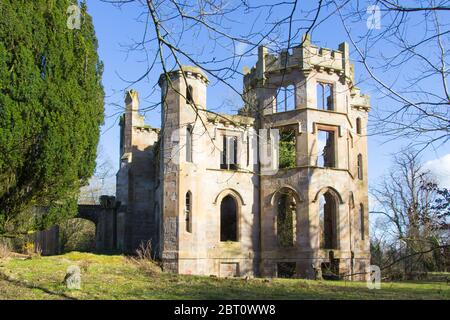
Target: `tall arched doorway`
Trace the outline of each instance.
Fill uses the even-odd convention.
[[[237,203],[235,198],[230,195],[226,195],[222,200],[220,210],[220,241],[238,241],[238,208]]]
[[[338,230],[337,226],[338,222],[337,220],[338,214],[337,210],[338,206],[338,200],[336,196],[329,190],[321,195],[319,204],[320,206],[319,210],[320,244],[320,249],[338,249]]]
[[[290,247],[294,246],[295,241],[296,219],[296,214],[297,202],[292,191],[288,189],[283,189],[280,193],[277,203],[277,232],[278,244],[282,247]]]

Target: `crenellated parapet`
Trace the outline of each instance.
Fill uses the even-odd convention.
[[[342,81],[347,81],[353,83],[353,68],[350,62],[349,55],[349,47],[347,43],[341,43],[337,50],[319,47],[312,44],[309,35],[304,37],[301,45],[293,47],[291,51],[283,50],[277,54],[273,54],[269,53],[267,48],[263,46],[259,47],[258,54],[258,60],[255,66],[250,69],[244,70],[244,86],[248,87],[260,82],[264,83],[267,75],[286,72],[286,70],[297,69],[305,73],[308,73],[315,69],[321,72],[334,73],[338,74]]]
[[[184,65],[179,69],[175,70],[165,73],[161,74],[158,83],[162,87],[165,81],[166,82],[168,76],[171,81],[172,81],[178,78],[183,77],[187,79],[193,79],[200,80],[203,84],[207,85],[209,84],[209,80],[207,76],[205,74],[200,68],[191,66]]]
[[[356,87],[352,87],[351,92],[351,107],[359,109],[363,109],[367,111],[371,110],[370,109],[370,96],[367,94],[361,94],[360,89]]]

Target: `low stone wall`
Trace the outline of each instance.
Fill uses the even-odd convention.
[[[79,205],[77,218],[85,219],[93,222],[96,227],[96,237],[95,250],[98,252],[106,252],[115,251],[117,248],[117,211],[115,197],[101,196],[101,205]],[[33,235],[32,240],[36,248],[40,249],[42,255],[56,255],[61,253],[61,247],[59,241],[59,226],[55,225],[47,230],[37,232]]]

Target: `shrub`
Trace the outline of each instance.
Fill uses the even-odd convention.
[[[90,252],[95,249],[95,224],[89,220],[75,218],[66,221],[60,224],[60,243],[62,252],[69,252],[73,251]]]

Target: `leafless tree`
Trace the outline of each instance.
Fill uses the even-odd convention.
[[[438,194],[436,190],[436,185],[430,172],[425,170],[420,161],[415,150],[406,150],[394,157],[394,164],[388,174],[382,178],[379,184],[372,188],[371,193],[373,197],[375,210],[370,213],[381,218],[378,222],[382,224],[382,228],[378,229],[377,241],[378,245],[382,243],[399,257],[403,257],[411,255],[412,259],[404,259],[404,272],[409,272],[435,267],[436,257],[445,246],[449,245],[448,238],[449,231],[448,217],[443,217],[440,210],[435,210],[435,205]],[[380,235],[380,230],[384,230],[384,233]]]
[[[97,150],[97,163],[96,168],[94,174],[89,181],[88,185],[81,188],[79,198],[79,203],[86,204],[98,204],[101,195],[110,195],[115,193],[115,186],[114,188],[115,180],[115,174],[112,163],[106,154],[102,146],[100,144]]]
[[[420,149],[439,145],[448,141],[450,124],[450,93],[447,82],[448,70],[448,52],[450,4],[448,0],[319,0],[314,4],[293,0],[282,1],[230,0],[101,0],[118,6],[137,5],[141,12],[139,19],[144,25],[142,38],[131,45],[129,49],[142,52],[146,58],[147,67],[140,78],[130,81],[130,85],[147,77],[156,71],[167,72],[180,68],[185,63],[199,67],[216,83],[224,85],[241,98],[246,105],[251,104],[242,92],[238,78],[242,77],[243,60],[254,55],[257,47],[263,44],[274,50],[289,49],[302,42],[301,37],[303,33],[310,34],[330,18],[340,21],[354,50],[355,62],[362,65],[365,71],[363,82],[368,86],[372,86],[379,98],[373,113],[375,119],[372,133],[387,135],[393,139],[404,137],[412,145],[421,144]],[[148,104],[146,110],[152,110],[160,105],[160,101]],[[199,111],[192,103],[191,108],[200,116],[199,112],[214,112],[213,110]],[[241,22],[252,20],[251,24]]]
[[[356,1],[334,0],[340,20],[355,51],[356,63],[362,65],[366,72],[366,84],[372,86],[375,92],[381,93],[375,112],[374,133],[387,135],[394,139],[402,137],[410,141],[410,146],[414,146],[420,151],[431,145],[438,146],[447,142],[450,136],[450,93],[447,81],[448,74],[450,29],[449,30],[450,2],[437,0],[360,0]],[[366,23],[367,28],[356,27]]]
[[[310,33],[317,22],[325,1],[320,0],[315,4],[301,7],[298,0],[264,2],[248,0],[203,0],[197,1],[175,0],[101,0],[118,6],[135,5],[140,7],[141,14],[139,18],[145,25],[142,38],[127,49],[142,52],[147,62],[147,68],[140,78],[129,81],[130,86],[156,72],[167,74],[166,80],[171,89],[175,90],[168,73],[176,69],[181,69],[184,63],[200,68],[210,79],[213,84],[221,84],[241,99],[241,104],[232,106],[236,110],[249,103],[242,91],[242,82],[238,81],[243,75],[242,71],[244,59],[255,55],[258,47],[263,44],[276,51],[283,49],[287,50],[301,43],[303,33]],[[238,126],[233,120],[215,112],[212,107],[202,111],[191,102],[191,107],[197,115],[197,119],[207,129],[202,120],[202,112],[213,113]],[[158,101],[150,104],[142,110],[144,112],[158,107],[162,104]],[[184,98],[184,92],[177,92]],[[242,21],[252,21],[252,23],[242,23]],[[155,83],[154,91],[158,90]]]

